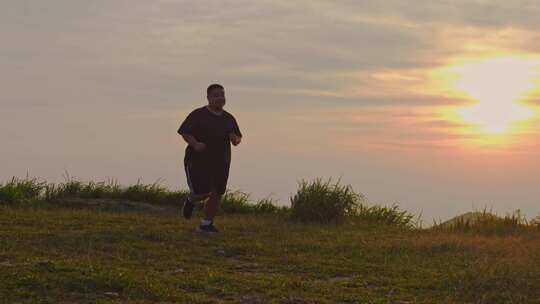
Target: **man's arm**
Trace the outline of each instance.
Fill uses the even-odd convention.
[[[203,151],[206,147],[206,145],[205,144],[198,141],[197,140],[194,136],[187,134],[179,132],[178,132],[188,144],[189,145],[198,152]]]
[[[191,112],[188,116],[182,123],[177,131],[183,138],[194,150],[198,152],[202,151],[206,148],[205,144],[198,141],[192,134],[196,131],[197,121],[198,119],[196,114],[196,110]]]
[[[229,136],[229,138],[231,142],[234,146],[236,146],[241,143],[242,137],[237,135],[238,134],[232,133],[230,133]]]
[[[235,118],[231,115],[232,120],[233,124],[233,133],[232,131],[229,135],[229,138],[231,142],[234,146],[236,146],[241,143],[242,138],[242,134],[239,127],[237,122]]]

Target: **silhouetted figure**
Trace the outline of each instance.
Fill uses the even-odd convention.
[[[241,142],[242,136],[235,117],[223,109],[225,102],[225,95],[223,85],[213,84],[207,88],[207,95],[208,105],[196,109],[190,113],[180,126],[178,132],[188,144],[185,151],[184,164],[190,194],[184,203],[183,214],[186,219],[191,218],[195,202],[207,199],[204,218],[201,222],[197,230],[203,232],[219,232],[214,226],[213,221],[219,207],[222,196],[226,191],[231,159],[231,143],[236,146]]]

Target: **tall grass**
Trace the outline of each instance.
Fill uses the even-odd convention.
[[[124,191],[122,196],[126,199],[134,201],[147,201],[160,203],[167,204],[177,204],[182,201],[188,195],[188,191],[176,191],[172,192],[165,188],[159,185],[159,183],[157,182],[147,185],[143,184],[138,181],[137,184],[127,187]]]
[[[157,182],[150,184],[142,184],[139,179],[137,184],[126,187],[122,187],[115,180],[111,180],[100,182],[92,182],[84,183],[75,179],[71,179],[64,183],[47,185],[44,196],[45,201],[56,201],[68,198],[81,198],[96,199],[100,198],[123,199],[133,201],[141,201],[162,204],[179,204],[188,193],[185,191],[178,191],[172,192],[162,186]]]
[[[73,199],[102,199],[125,200],[158,204],[182,206],[189,192],[184,190],[171,191],[159,184],[159,180],[151,184],[143,184],[139,179],[136,184],[125,187],[121,186],[116,180],[111,179],[99,182],[83,182],[67,175],[64,183],[47,183],[36,178],[30,178],[22,179],[13,177],[11,181],[0,185],[0,204],[17,204],[29,201],[36,202],[48,202],[52,203],[69,202]],[[222,200],[222,213],[285,213],[289,208],[279,206],[271,199],[263,199],[255,203],[251,202],[249,195],[240,191],[227,191]]]
[[[276,202],[269,198],[267,198],[260,200],[255,203],[252,203],[249,194],[239,191],[228,191],[222,196],[221,208],[221,212],[226,213],[255,213],[260,214],[264,213],[268,214],[269,213],[278,214],[286,213],[288,209],[286,206],[278,206]]]
[[[126,187],[119,185],[117,181],[112,179],[105,181],[97,182],[91,181],[86,183],[70,177],[64,183],[49,183],[41,181],[36,178],[26,178],[24,179],[13,177],[9,182],[0,184],[0,204],[14,204],[32,201],[58,202],[64,200],[72,198],[95,199],[121,199],[133,201],[143,201],[151,203],[164,204],[180,204],[189,193],[186,191],[170,191],[156,182],[152,184],[142,184],[139,179],[137,184]]]
[[[317,178],[310,182],[302,179],[299,183],[299,188],[296,194],[291,197],[291,219],[304,222],[331,223],[341,223],[347,215],[354,215],[364,197],[361,194],[355,193],[350,185],[340,185],[339,179],[335,184],[331,179],[324,181],[320,178]]]
[[[529,223],[519,209],[510,213],[506,213],[504,217],[498,216],[484,209],[482,212],[473,212],[474,217],[468,218],[458,217],[446,223],[438,223],[431,228],[434,230],[438,230],[454,232],[487,235],[507,235],[516,234],[528,230],[540,227],[538,224],[536,219],[534,219]],[[540,220],[540,215],[536,218]]]
[[[404,210],[400,210],[398,206],[395,204],[389,207],[385,206],[374,205],[369,207],[364,205],[361,205],[357,212],[355,216],[364,220],[367,221],[375,222],[389,225],[393,225],[408,228],[416,228],[419,224],[420,218]]]
[[[39,181],[35,178],[28,178],[23,179],[15,177],[14,176],[11,180],[5,183],[0,183],[0,203],[5,203],[10,204],[27,202],[39,199],[42,192],[46,188],[46,183]]]
[[[70,179],[64,183],[54,184],[48,184],[46,187],[44,197],[46,201],[53,201],[68,198],[78,197],[81,198],[121,198],[124,190],[118,185],[116,181],[112,180],[100,182],[95,182],[91,181],[87,183],[82,182],[74,179]]]
[[[297,192],[291,199],[291,210],[290,217],[294,220],[306,222],[329,223],[342,223],[347,217],[351,218],[391,225],[401,226],[411,228],[415,226],[414,216],[406,211],[402,211],[395,205],[391,207],[380,206],[376,205],[368,207],[366,198],[363,194],[355,192],[350,185],[341,185],[339,180],[333,183],[331,179],[325,181],[320,178],[317,178],[310,182],[303,180],[299,183],[299,188]]]
[[[530,225],[535,227],[540,228],[540,214],[538,215],[534,218],[531,220]]]
[[[368,206],[366,198],[360,193],[355,193],[350,185],[341,185],[339,180],[335,182],[318,178],[312,181],[301,180],[296,194],[291,197],[291,207],[281,206],[273,200],[268,198],[253,202],[249,195],[240,191],[227,191],[223,197],[221,208],[221,213],[239,213],[278,214],[285,215],[295,221],[325,223],[341,223],[347,218],[412,228],[418,226],[415,216],[406,211],[401,211],[396,204],[389,207],[376,205]],[[43,181],[36,178],[12,178],[8,181],[0,184],[0,204],[14,205],[23,203],[56,202],[68,201],[72,198],[93,199],[111,199],[135,201],[171,205],[181,207],[189,191],[171,191],[160,185],[159,180],[151,184],[144,184],[139,181],[134,185],[123,187],[114,179],[98,182],[82,182],[67,175],[65,182],[56,184]],[[519,211],[514,212],[503,217],[494,216],[485,209],[477,222],[458,218],[452,225],[435,224],[431,229],[466,233],[503,235],[516,233],[529,229],[540,230],[540,214],[528,223]]]

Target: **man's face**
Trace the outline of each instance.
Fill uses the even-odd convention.
[[[225,98],[224,89],[219,88],[215,88],[213,89],[212,89],[207,97],[210,106],[215,109],[223,109],[223,108],[225,104]]]

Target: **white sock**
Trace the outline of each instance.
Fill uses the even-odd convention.
[[[201,225],[204,226],[206,226],[212,223],[212,220],[208,220],[202,219],[201,221]]]

